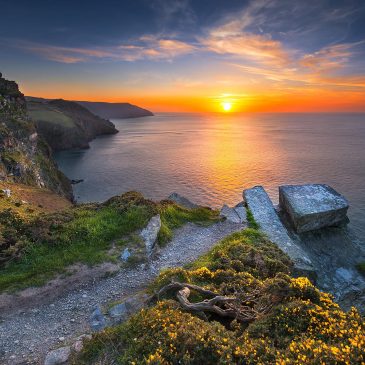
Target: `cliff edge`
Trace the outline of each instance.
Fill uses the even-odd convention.
[[[23,94],[19,90],[17,83],[13,81],[9,81],[2,77],[0,72],[0,181],[17,182],[50,189],[50,190],[66,197],[72,200],[72,189],[68,179],[58,169],[51,156],[51,151],[48,145],[38,134],[35,125],[28,116],[27,112],[26,101]]]
[[[82,106],[75,102],[64,100],[63,99],[49,100],[38,98],[27,97],[27,105],[30,117],[34,120],[38,133],[43,137],[54,151],[59,150],[63,150],[73,148],[88,148],[90,141],[99,135],[108,134],[114,134],[118,132],[113,123],[97,116]]]
[[[155,115],[150,111],[129,103],[117,103],[99,102],[77,101],[77,103],[83,106],[93,113],[103,118],[109,119],[128,118],[135,118]]]

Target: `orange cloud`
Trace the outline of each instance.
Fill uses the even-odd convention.
[[[238,56],[242,58],[265,64],[282,66],[289,64],[291,58],[289,53],[279,41],[273,40],[269,37],[265,35],[259,35],[251,33],[242,33],[229,35],[225,33],[221,34],[213,31],[210,36],[200,40],[203,45],[209,50],[221,54],[229,54]]]
[[[45,58],[54,61],[64,63],[76,63],[89,61],[95,59],[108,59],[124,61],[134,61],[143,59],[158,60],[171,60],[177,57],[193,52],[195,47],[187,43],[172,39],[159,39],[156,37],[146,36],[140,38],[136,44],[121,45],[113,47],[83,48],[61,47],[29,43],[20,43],[19,47],[40,55]]]
[[[307,54],[301,59],[300,63],[301,65],[317,71],[338,69],[348,62],[349,58],[352,54],[351,50],[354,44],[339,44],[322,48],[318,51],[312,54]]]

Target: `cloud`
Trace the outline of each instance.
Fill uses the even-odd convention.
[[[76,63],[99,60],[134,61],[146,59],[153,60],[166,60],[170,61],[177,57],[191,53],[195,50],[194,46],[178,40],[172,39],[160,39],[154,36],[145,36],[140,38],[133,44],[123,44],[112,47],[81,48],[77,47],[62,47],[24,42],[18,43],[17,47],[39,55],[46,59],[62,63]]]
[[[268,65],[249,65],[237,63],[230,63],[230,65],[235,67],[250,75],[255,75],[270,81],[281,84],[286,87],[290,81],[304,85],[329,86],[336,87],[356,89],[365,87],[365,77],[361,72],[360,76],[355,74],[352,65],[352,59],[357,53],[357,48],[365,43],[364,41],[354,43],[348,43],[326,46],[310,54],[303,55],[292,60],[290,67],[268,67]]]
[[[74,63],[83,62],[91,58],[99,58],[112,57],[113,53],[101,50],[95,49],[78,48],[62,47],[53,46],[23,42],[17,46],[31,52],[39,55],[49,60],[50,60],[62,63],[67,63],[71,64]]]
[[[311,54],[305,54],[299,63],[303,66],[311,69],[317,71],[338,69],[344,66],[352,55],[351,49],[353,48],[353,44],[339,44],[335,45],[329,46],[323,48],[318,51]]]
[[[216,35],[214,30],[211,35],[205,38],[200,39],[201,44],[205,46],[207,50],[220,54],[227,54],[239,56],[239,57],[265,64],[278,65],[287,65],[290,61],[290,55],[280,42],[272,39],[267,35],[262,35],[250,33],[243,33],[232,35]]]

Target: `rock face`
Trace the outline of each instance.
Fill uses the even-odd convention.
[[[171,194],[170,194],[168,198],[170,200],[183,207],[190,209],[194,209],[199,207],[199,205],[195,204],[185,197],[175,192]]]
[[[336,300],[344,309],[349,310],[352,306],[356,306],[362,314],[365,314],[365,278],[356,268],[356,264],[365,261],[365,251],[361,248],[363,245],[349,227],[329,227],[293,235],[295,240],[301,243],[305,248],[307,253],[318,273],[317,282],[318,287],[333,294]]]
[[[56,100],[49,100],[29,97],[27,100],[27,106],[31,117],[35,122],[38,133],[44,138],[54,151],[59,150],[63,150],[73,148],[88,148],[90,141],[99,135],[108,134],[114,134],[118,132],[115,127],[110,121],[98,117],[82,106],[75,102],[60,99]]]
[[[67,178],[58,170],[56,165],[52,158],[50,149],[43,139],[38,135],[34,124],[29,118],[27,114],[26,103],[23,94],[19,91],[18,86],[14,81],[8,81],[0,76],[0,180],[13,181],[35,186],[45,187],[72,200],[72,188]]]
[[[347,200],[333,189],[327,185],[321,184],[309,184],[305,185],[287,185],[279,187],[279,197],[281,209],[287,213],[294,228],[299,233],[315,230],[325,227],[337,225],[347,221],[347,211],[349,206]]]
[[[149,116],[153,116],[153,113],[147,110],[131,104],[127,103],[117,103],[97,102],[75,101],[79,104],[88,109],[88,110],[102,118],[110,119],[117,118],[133,118]]]
[[[161,222],[160,215],[155,215],[157,216],[152,217],[146,227],[142,230],[141,234],[140,234],[143,239],[145,243],[146,251],[149,257],[152,253],[161,227]]]
[[[313,280],[315,279],[316,274],[311,261],[303,249],[291,239],[285,227],[280,220],[270,199],[266,192],[262,186],[257,186],[251,189],[244,190],[243,195],[244,200],[252,213],[253,217],[260,227],[260,228],[268,237],[271,241],[277,244],[279,248],[283,250],[293,261],[296,275],[307,276]]]

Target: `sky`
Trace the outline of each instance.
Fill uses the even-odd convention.
[[[0,70],[6,78],[16,80],[26,95],[74,100],[130,102],[154,111],[219,112],[227,111],[234,112],[365,112],[365,0],[359,0],[152,0],[115,0],[93,1],[26,0],[8,1],[0,0]]]

